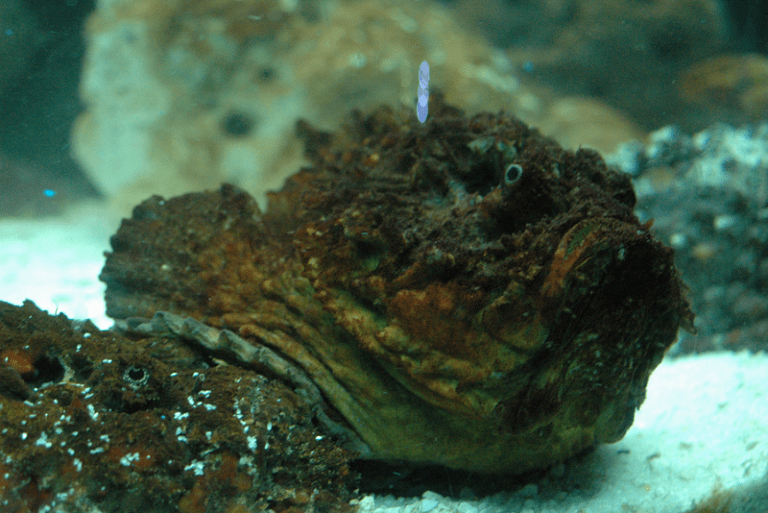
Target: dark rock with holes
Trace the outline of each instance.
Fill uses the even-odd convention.
[[[305,374],[340,415],[339,431],[361,456],[378,460],[439,465],[478,472],[517,473],[543,468],[600,443],[618,441],[632,424],[634,412],[644,399],[647,380],[681,326],[692,330],[692,317],[669,249],[655,240],[633,214],[635,197],[628,177],[608,169],[599,155],[591,151],[569,152],[507,114],[479,114],[468,119],[433,95],[429,121],[418,124],[411,110],[380,109],[369,116],[354,114],[344,133],[333,135],[298,126],[313,165],[290,178],[281,192],[270,195],[270,210],[263,214],[249,194],[226,184],[220,190],[168,199],[154,197],[139,205],[114,237],[101,278],[107,285],[107,314],[144,333],[168,332],[194,339],[218,356],[289,380]]]
[[[132,338],[98,330],[92,324],[69,321],[64,315],[50,316],[28,301],[21,307],[0,303],[0,510],[10,512],[83,511],[163,513],[279,511],[351,511],[349,504],[357,479],[347,466],[352,456],[315,425],[312,407],[286,384],[241,367],[224,365],[180,339],[167,336]]]

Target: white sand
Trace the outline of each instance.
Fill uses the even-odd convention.
[[[113,323],[106,317],[103,296],[105,287],[97,278],[104,264],[104,251],[109,249],[109,236],[116,231],[117,224],[100,215],[94,209],[78,210],[66,218],[34,220],[21,219],[17,220],[0,218],[0,300],[19,305],[26,299],[31,299],[38,307],[51,313],[64,313],[71,318],[80,319],[89,318],[101,329],[109,328]]]
[[[361,512],[394,513],[472,513],[489,512],[532,513],[682,513],[717,489],[764,482],[768,466],[768,356],[726,353],[666,360],[651,377],[647,400],[636,416],[635,424],[621,442],[602,447],[581,462],[557,466],[547,477],[513,494],[501,494],[480,500],[456,502],[428,492],[421,498],[365,497],[361,502]],[[76,213],[62,220],[0,220],[0,300],[20,304],[26,298],[52,313],[58,311],[74,318],[90,318],[102,329],[112,325],[104,313],[103,286],[98,280],[110,236],[118,225],[106,215]],[[768,513],[768,506],[754,503],[753,508],[738,511]]]

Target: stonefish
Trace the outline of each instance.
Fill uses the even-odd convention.
[[[138,206],[113,238],[101,279],[107,284],[107,310],[127,330],[170,333],[199,344],[216,357],[290,383],[311,402],[322,425],[362,457],[396,462],[429,463],[478,472],[517,473],[543,468],[593,446],[622,439],[644,397],[647,380],[681,327],[693,330],[693,318],[669,250],[633,214],[635,199],[629,178],[607,168],[601,157],[591,150],[567,151],[508,114],[479,114],[469,118],[434,97],[431,119],[421,125],[409,110],[380,109],[369,115],[355,114],[341,133],[333,135],[298,126],[313,165],[289,178],[282,191],[270,195],[266,214],[247,193],[229,184],[214,192],[191,194],[167,200],[155,196]]]

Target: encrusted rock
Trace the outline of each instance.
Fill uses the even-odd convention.
[[[116,233],[101,278],[107,285],[108,314],[134,329],[181,330],[187,316],[187,333],[222,358],[250,365],[291,381],[301,371],[319,389],[332,409],[317,407],[354,433],[345,439],[363,458],[437,464],[473,471],[518,473],[551,465],[596,444],[620,440],[632,423],[635,409],[643,402],[647,380],[681,326],[692,329],[692,318],[669,249],[656,241],[632,214],[635,197],[628,177],[608,169],[595,151],[568,152],[508,114],[480,114],[467,119],[432,94],[429,121],[420,125],[410,110],[398,112],[383,107],[369,116],[354,115],[344,132],[334,136],[298,126],[314,165],[290,178],[281,192],[270,195],[268,212],[262,213],[251,196],[233,186],[167,200],[156,196],[139,205]],[[280,358],[262,358],[267,349]]]
[[[170,336],[124,338],[116,333],[100,331],[90,323],[73,322],[62,316],[49,316],[27,301],[21,308],[0,301],[0,510],[4,512],[35,513],[39,511],[181,513],[284,511],[351,511],[349,504],[357,479],[349,467],[352,456],[315,425],[311,406],[281,381],[270,379],[250,369],[224,365]]]

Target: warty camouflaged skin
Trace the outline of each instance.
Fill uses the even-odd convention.
[[[345,440],[365,458],[421,464],[432,463],[479,472],[518,473],[547,467],[597,444],[621,440],[643,400],[648,378],[681,327],[692,330],[692,316],[669,249],[656,240],[632,213],[635,197],[628,177],[608,169],[596,151],[569,152],[509,115],[484,113],[468,118],[433,94],[430,120],[421,125],[409,110],[382,108],[368,116],[356,113],[341,134],[329,135],[299,124],[312,165],[291,177],[280,192],[270,195],[266,214],[246,192],[233,187],[166,200],[156,196],[139,205],[115,236],[101,278],[107,285],[108,315],[117,318],[149,318],[160,311],[231,333],[255,347],[270,349],[304,373],[324,395],[324,414],[351,433]],[[280,372],[210,342],[216,353],[280,377]]]

